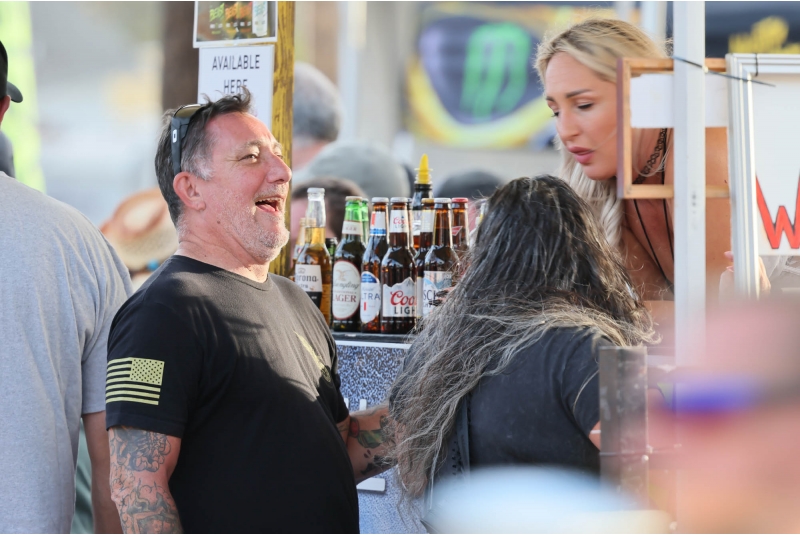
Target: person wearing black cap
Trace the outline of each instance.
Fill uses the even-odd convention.
[[[80,422],[83,418],[92,469],[92,493],[94,528],[99,533],[120,532],[120,522],[110,495],[108,440],[105,425],[106,342],[113,317],[131,291],[127,269],[98,230],[79,211],[26,186],[0,171],[0,274],[0,386],[0,471],[5,479],[0,487],[0,533],[19,532],[69,533],[75,506],[75,474]],[[22,92],[8,81],[8,55],[0,41],[0,124],[11,103],[22,103]]]

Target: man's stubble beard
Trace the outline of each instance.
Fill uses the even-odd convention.
[[[290,235],[282,215],[273,214],[262,212],[263,216],[278,224],[278,230],[274,231],[268,230],[256,221],[256,215],[246,208],[247,203],[251,201],[229,191],[224,191],[225,199],[221,222],[226,232],[237,238],[248,253],[255,258],[268,264],[280,254],[280,249],[288,243]]]

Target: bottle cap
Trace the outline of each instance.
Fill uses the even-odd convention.
[[[463,197],[452,198],[452,202],[459,203],[468,203],[470,199]]]
[[[385,197],[373,197],[372,199],[372,203],[388,203],[389,201],[389,199]]]
[[[326,189],[322,188],[308,188],[307,193],[310,194],[314,195],[315,194],[319,194],[324,195]]]
[[[423,154],[420,160],[419,168],[416,169],[417,173],[415,182],[418,184],[430,184],[430,172],[431,170],[428,165],[428,159],[427,154]]]
[[[357,201],[359,202],[363,199],[359,196],[346,196],[345,200],[347,201],[345,202],[352,202]]]
[[[410,202],[410,199],[406,197],[392,197],[391,200],[392,203],[406,203]]]
[[[434,201],[434,203],[441,204],[450,204],[451,202],[451,198],[435,198]]]
[[[435,200],[431,198],[425,198],[421,200],[423,206],[426,205],[430,204],[430,205],[434,204]]]

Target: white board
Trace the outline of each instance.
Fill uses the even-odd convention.
[[[674,128],[673,94],[674,76],[670,73],[660,73],[658,74],[644,74],[631,79],[630,94],[631,126],[635,128]],[[705,77],[705,109],[705,127],[726,127],[728,123],[728,94],[727,79],[721,76],[709,73]]]
[[[757,212],[762,220],[759,226],[759,255],[800,255],[800,227],[798,219],[797,205],[800,200],[800,84],[800,56],[796,56],[798,63],[798,73],[793,75],[781,74],[760,74],[758,79],[776,86],[753,85],[752,90],[753,99]]]
[[[247,87],[251,92],[257,117],[271,129],[274,61],[274,45],[228,48],[199,48],[198,102],[204,102],[202,95],[206,95],[214,101],[225,95],[242,93],[242,87]]]
[[[752,54],[735,54],[728,57],[728,63],[731,74],[771,84],[775,87],[751,83],[745,92],[743,89],[747,82],[736,82],[731,95],[737,95],[738,102],[732,102],[733,122],[742,124],[740,139],[731,141],[731,169],[732,188],[737,185],[742,192],[752,191],[752,217],[759,255],[800,256],[800,223],[798,209],[800,198],[800,137],[797,132],[800,121],[800,55]],[[743,211],[737,208],[733,214],[735,227],[738,219],[746,219]]]

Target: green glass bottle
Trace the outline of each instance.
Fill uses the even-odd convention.
[[[332,296],[332,327],[334,331],[355,332],[361,332],[361,323],[359,311],[361,292],[361,269],[365,246],[363,240],[362,201],[360,197],[348,197],[346,198],[345,217],[342,232],[342,241],[338,244],[334,257]]]

